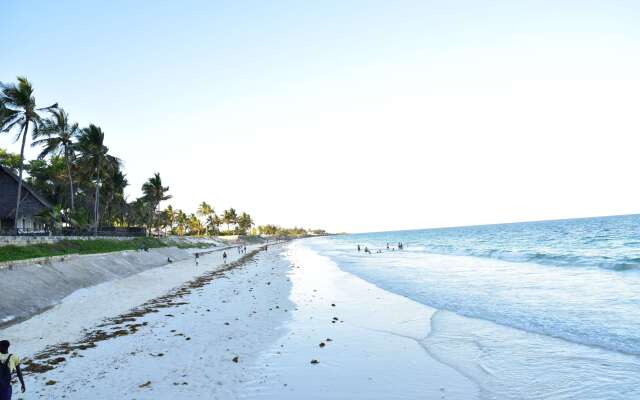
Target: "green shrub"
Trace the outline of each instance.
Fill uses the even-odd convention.
[[[6,246],[0,246],[0,262],[22,260],[43,257],[60,256],[72,254],[93,254],[114,252],[128,250],[136,250],[143,247],[148,248],[154,248],[165,247],[168,245],[158,239],[145,237],[126,240],[99,239],[91,240],[64,240],[56,243],[40,244],[21,246],[10,245]]]

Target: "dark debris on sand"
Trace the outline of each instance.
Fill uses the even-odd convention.
[[[134,323],[137,319],[151,313],[156,313],[161,309],[180,306],[190,303],[176,300],[192,293],[196,289],[200,288],[223,276],[228,272],[251,262],[263,248],[259,248],[244,255],[237,260],[228,264],[217,270],[208,272],[188,282],[167,294],[151,300],[135,308],[131,311],[113,318],[108,319],[94,330],[88,333],[76,343],[62,343],[50,346],[37,353],[30,359],[23,360],[25,374],[40,374],[51,370],[66,360],[63,356],[73,354],[77,356],[77,352],[96,347],[97,343],[117,337],[135,334],[141,328],[149,324],[148,322]]]

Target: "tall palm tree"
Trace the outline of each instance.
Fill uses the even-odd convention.
[[[17,234],[19,217],[22,188],[22,180],[24,165],[24,150],[27,137],[29,133],[29,129],[33,128],[39,124],[41,120],[40,111],[51,111],[57,108],[57,103],[51,106],[43,108],[37,108],[35,99],[33,95],[33,88],[30,82],[24,77],[17,77],[18,84],[6,84],[0,82],[0,132],[8,132],[17,127],[18,132],[14,141],[22,140],[21,146],[19,170],[19,176],[16,201],[14,228]]]
[[[207,222],[205,226],[206,226],[205,233],[208,233],[208,230],[211,225],[209,222],[212,222],[213,218],[212,218],[215,213],[213,207],[211,206],[207,203],[203,201],[199,206],[197,211],[197,215],[205,219],[206,223]]]
[[[192,235],[195,233],[196,235],[200,235],[200,234],[203,229],[202,223],[201,222],[197,217],[195,214],[190,214],[188,218],[188,224],[189,230]]]
[[[238,222],[239,230],[244,234],[246,234],[248,230],[250,230],[254,223],[250,215],[245,212],[243,212],[238,218]]]
[[[164,212],[166,215],[167,223],[169,227],[169,231],[172,232],[174,227],[177,215],[177,213],[176,213],[171,205],[168,205]]]
[[[206,220],[206,230],[208,233],[209,229],[211,230],[211,234],[217,234],[218,230],[218,226],[220,225],[220,220],[218,216],[214,213],[208,216]]]
[[[89,127],[83,128],[77,142],[76,147],[80,154],[79,161],[89,176],[95,178],[94,222],[94,234],[97,235],[98,228],[100,220],[99,209],[99,204],[100,189],[102,177],[106,172],[120,167],[121,163],[119,159],[108,154],[108,148],[104,144],[104,133],[100,128],[90,123]]]
[[[63,156],[66,164],[69,183],[70,197],[70,206],[72,211],[75,211],[73,179],[71,169],[71,162],[74,155],[74,141],[79,136],[80,131],[77,123],[70,124],[69,119],[69,115],[61,108],[56,110],[52,110],[52,118],[45,119],[33,132],[33,139],[44,137],[43,139],[35,140],[31,146],[45,146],[37,158],[42,159],[50,155],[55,156]]]
[[[183,211],[178,209],[177,212],[176,216],[177,228],[177,232],[179,236],[184,236],[188,221],[188,217],[187,216]]]
[[[112,223],[113,211],[113,203],[118,204],[125,200],[124,190],[128,185],[128,181],[120,166],[114,166],[114,167],[106,171],[101,190],[103,194],[106,194],[106,200],[103,208],[108,221]]]
[[[235,209],[231,208],[229,209],[224,211],[223,218],[224,223],[227,224],[227,231],[231,230],[230,229],[230,224],[235,224],[237,221],[237,214]]]
[[[214,213],[212,222],[215,229],[214,230],[215,233],[218,234],[220,233],[220,226],[221,226],[223,222],[221,218],[217,215],[215,214]]]
[[[151,207],[151,225],[153,225],[154,220],[157,209],[161,201],[164,201],[172,198],[172,196],[167,194],[169,190],[169,186],[163,186],[160,174],[156,172],[153,177],[150,178],[143,184],[142,189],[144,196],[145,200],[149,202]]]

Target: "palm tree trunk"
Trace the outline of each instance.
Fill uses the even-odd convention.
[[[155,204],[154,205],[151,211],[150,225],[149,236],[152,236],[153,234],[153,228],[155,228],[156,211],[158,206],[159,205]]]
[[[72,177],[69,159],[68,154],[68,149],[65,148],[65,159],[67,166],[69,180],[70,190],[70,204],[72,212],[75,212],[74,197],[74,191]]]
[[[99,216],[99,203],[100,181],[100,164],[101,159],[99,157],[97,167],[97,176],[96,189],[94,209],[94,234],[96,237],[98,232]]]
[[[24,151],[26,140],[26,138],[28,131],[29,120],[27,119],[25,123],[22,140],[20,157],[19,174],[18,187],[15,213],[14,228],[17,236],[18,230],[19,212],[21,199],[22,183],[23,169],[24,155]]]

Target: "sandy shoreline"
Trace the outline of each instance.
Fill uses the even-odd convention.
[[[221,252],[203,257],[198,268],[194,267],[194,260],[191,258],[151,269],[124,278],[116,279],[86,288],[78,289],[58,304],[54,305],[24,321],[9,326],[0,330],[2,337],[16,343],[20,343],[20,352],[24,357],[29,356],[49,345],[76,340],[85,331],[100,323],[103,319],[115,316],[156,297],[163,295],[171,289],[210,270],[219,268],[222,263]],[[227,250],[230,263],[241,257],[235,249]]]
[[[268,350],[262,353],[254,368],[255,379],[243,385],[241,398],[256,399],[474,399],[479,397],[476,385],[462,374],[434,358],[422,343],[431,333],[431,320],[437,310],[384,290],[336,267],[332,262],[305,247],[302,243],[294,242],[287,248],[287,256],[293,266],[290,276],[292,283],[291,301],[297,306],[286,326],[286,333]],[[319,364],[311,365],[310,360],[317,360]]]
[[[146,399],[201,398],[224,399],[420,399],[477,399],[477,389],[471,381],[431,356],[419,342],[430,333],[430,320],[435,310],[382,290],[336,267],[294,242],[252,254],[235,268],[219,273],[219,261],[215,255],[202,257],[203,271],[188,278],[185,270],[193,272],[191,263],[172,265],[168,271],[160,268],[73,295],[51,310],[0,333],[13,339],[15,350],[23,355],[42,354],[43,344],[69,342],[35,362],[53,361],[51,370],[27,376],[28,393],[17,398],[113,399],[118,398]],[[154,309],[145,313],[128,304],[136,300],[134,293],[147,296],[145,305]],[[200,284],[174,285],[173,296],[166,296],[168,283],[182,279],[193,282],[200,280]],[[161,292],[156,301],[148,302],[149,293]],[[149,283],[163,275],[167,274],[163,284]],[[206,282],[202,281],[202,273],[211,275]],[[184,276],[168,276],[183,271]]]

